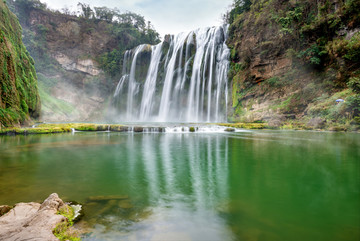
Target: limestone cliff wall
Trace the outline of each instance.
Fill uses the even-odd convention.
[[[270,0],[253,0],[249,9],[244,10],[233,19],[229,28],[229,37],[228,44],[231,49],[231,68],[229,73],[232,86],[232,95],[229,118],[233,121],[264,121],[277,126],[297,121],[307,126],[315,122],[323,124],[330,123],[349,123],[358,124],[356,118],[359,114],[358,106],[360,98],[356,87],[352,88],[359,83],[359,56],[360,24],[359,1],[326,0],[312,1],[308,0],[294,1]],[[337,105],[336,99],[344,99],[345,103]]]
[[[121,62],[125,48],[131,48],[148,40],[156,40],[156,34],[152,37],[150,33],[154,33],[150,25],[146,27],[142,17],[132,13],[123,13],[127,16],[120,15],[129,22],[103,20],[95,16],[89,17],[81,17],[48,9],[38,0],[28,1],[19,1],[7,0],[9,5],[17,15],[23,28],[24,43],[35,61],[35,65],[38,75],[40,96],[42,100],[42,110],[40,120],[45,121],[102,121],[103,113],[121,75]],[[144,23],[141,28],[137,21]]]

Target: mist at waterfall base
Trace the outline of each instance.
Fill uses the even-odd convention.
[[[113,122],[221,122],[227,120],[228,88],[227,77],[230,52],[225,42],[227,37],[227,26],[220,26],[201,29],[173,36],[167,35],[164,41],[155,46],[147,45],[141,45],[132,50],[126,51],[123,58],[123,68],[121,77],[114,92],[111,107],[108,112],[106,119]]]

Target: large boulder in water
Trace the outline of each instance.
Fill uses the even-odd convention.
[[[4,215],[0,217],[0,240],[12,241],[13,240],[44,240],[53,241],[58,240],[52,233],[57,224],[67,221],[65,217],[57,214],[60,208],[66,205],[58,196],[56,193],[52,193],[42,204],[32,202],[28,203],[17,203],[14,208]]]

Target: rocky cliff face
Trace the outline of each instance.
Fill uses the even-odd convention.
[[[0,128],[10,126],[24,124],[30,122],[30,118],[38,118],[40,113],[40,100],[37,87],[37,77],[34,66],[34,61],[30,56],[22,42],[22,38],[21,36],[22,30],[16,17],[13,13],[11,13],[6,5],[3,1],[0,1],[0,86]]]
[[[119,77],[115,74],[121,74],[122,49],[127,47],[131,48],[145,40],[140,37],[151,37],[147,35],[151,30],[141,33],[136,27],[136,22],[133,18],[139,15],[129,13],[126,17],[130,22],[125,23],[117,21],[105,20],[99,18],[86,16],[81,17],[48,10],[40,1],[16,1],[8,0],[10,5],[18,16],[24,31],[24,42],[34,59],[39,79],[40,96],[42,100],[42,121],[100,121],[109,97],[113,92]],[[107,9],[108,13],[115,14],[111,10]]]
[[[115,47],[111,41],[111,37],[106,31],[106,27],[100,23],[92,29],[85,20],[81,20],[75,16],[66,15],[45,10],[34,8],[29,13],[28,17],[21,22],[25,32],[25,43],[34,57],[36,62],[39,79],[40,95],[43,101],[43,109],[41,117],[41,121],[82,121],[99,120],[102,115],[102,111],[105,107],[105,101],[107,88],[111,88],[112,84],[106,77],[103,71],[101,71],[95,58],[107,50]]]
[[[360,67],[359,63],[360,51],[360,26],[359,1],[324,0],[314,1],[305,0],[297,1],[267,0],[253,0],[249,9],[242,9],[238,15],[232,20],[229,30],[229,38],[228,43],[231,49],[231,64],[230,77],[232,81],[232,112],[229,118],[234,121],[263,121],[275,126],[288,125],[297,125],[308,128],[314,128],[340,124],[344,128],[354,128],[358,124],[360,100],[359,94],[360,80]],[[336,99],[346,100],[337,104]]]

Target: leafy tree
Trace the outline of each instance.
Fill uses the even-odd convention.
[[[79,2],[78,4],[80,15],[83,19],[81,23],[84,28],[82,31],[87,32],[87,29],[96,29],[97,22],[104,21],[108,23],[101,26],[106,26],[105,30],[113,39],[111,46],[106,46],[106,51],[99,54],[96,58],[100,66],[109,76],[116,77],[121,73],[123,55],[126,50],[131,49],[141,44],[157,44],[159,41],[159,35],[154,29],[150,22],[146,22],[143,16],[130,12],[121,12],[117,9],[112,9],[105,7],[92,7],[88,4]],[[50,57],[47,47],[47,37],[50,32],[45,25],[38,24],[30,30],[24,29],[24,43],[28,46],[32,56],[34,57],[37,63],[37,68],[41,69],[48,68],[57,62]],[[16,14],[23,19],[22,23],[28,23],[29,15],[21,14],[25,12],[29,13],[32,8],[40,8],[45,9],[47,5],[41,4],[40,0],[8,0],[9,4],[15,9],[19,10]],[[69,15],[69,10],[65,8],[62,10]]]
[[[242,14],[241,13],[249,11],[252,3],[252,0],[234,0],[234,1],[231,7],[233,8],[228,12],[225,14],[224,18],[227,23],[232,24],[238,15]]]
[[[115,15],[116,15],[116,11],[113,10],[106,7],[95,7],[95,14],[97,19],[102,20],[109,22],[112,22]]]
[[[85,17],[83,18],[89,19],[93,17],[94,17],[94,13],[89,4],[81,3],[80,2],[76,5],[79,7],[80,7],[82,12],[81,11],[80,16]]]
[[[18,0],[16,1],[17,5],[22,6],[23,9],[26,10],[31,10],[32,8],[45,9],[46,9],[46,4],[42,3],[38,0]]]

